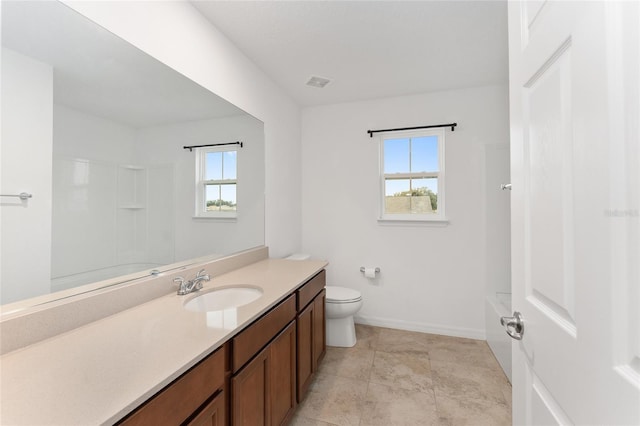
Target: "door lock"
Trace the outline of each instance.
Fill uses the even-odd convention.
[[[501,325],[505,327],[506,333],[512,338],[516,340],[521,340],[523,336],[524,332],[524,322],[522,316],[519,312],[515,311],[514,310],[513,317],[508,317],[504,316],[500,318]]]

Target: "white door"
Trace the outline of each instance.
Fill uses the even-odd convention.
[[[508,3],[510,65],[512,256],[513,307],[524,318],[524,333],[520,341],[513,340],[513,423],[519,425],[575,424],[604,425],[640,424],[640,131],[640,6],[638,1],[619,2],[609,1],[581,2],[533,1]]]

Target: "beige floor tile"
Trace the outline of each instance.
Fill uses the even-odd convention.
[[[308,393],[298,408],[298,413],[301,417],[320,421],[340,426],[358,425],[363,412],[369,404],[365,400],[367,385],[366,381],[352,379],[329,375],[317,374],[310,386]]]
[[[336,426],[336,425],[318,420],[305,417],[301,416],[298,411],[290,421],[289,426]]]
[[[370,383],[366,397],[367,401],[375,403],[371,409],[364,412],[362,418],[360,425],[365,426],[382,426],[409,425],[413,426],[432,425],[437,425],[440,423],[436,409],[435,399],[432,390],[425,393],[390,387],[378,384]]]
[[[508,385],[506,378],[502,372],[497,372],[493,369],[478,365],[471,365],[460,363],[432,360],[431,363],[433,383],[434,389],[446,394],[451,397],[458,398],[469,397],[469,398],[486,400],[507,404],[503,393],[504,386]]]
[[[380,328],[376,345],[376,349],[386,352],[401,352],[406,353],[408,352],[424,354],[428,352],[429,348],[429,342],[428,335],[423,333],[384,328]]]
[[[377,344],[380,330],[380,328],[367,325],[359,324],[355,324],[356,336],[356,345],[353,347],[356,349],[376,349]]]
[[[429,338],[429,358],[433,361],[440,361],[460,363],[470,365],[477,365],[493,369],[497,371],[502,371],[498,363],[486,342],[476,340],[442,336],[440,338]]]
[[[502,391],[503,395],[508,406],[512,408],[512,385],[509,383],[507,383],[503,386]]]
[[[467,396],[459,397],[451,397],[435,389],[437,412],[441,421],[445,424],[452,426],[510,426],[512,422],[511,417],[511,408],[505,403],[501,403],[484,400],[473,399]]]
[[[376,351],[374,357],[373,366],[370,378],[370,382],[404,389],[425,392],[431,391],[433,386],[432,381],[430,364],[427,354],[416,354],[412,352],[400,353],[391,353],[380,351]]]
[[[366,349],[342,348],[327,347],[325,356],[319,367],[318,372],[322,374],[339,376],[342,377],[368,381],[372,369],[374,356],[374,351]]]

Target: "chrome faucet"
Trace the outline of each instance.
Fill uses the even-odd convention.
[[[206,273],[207,272],[203,269],[198,272],[193,280],[185,281],[183,277],[176,277],[173,281],[179,285],[177,293],[179,295],[183,295],[191,293],[200,290],[203,286],[202,281],[210,281],[210,275]]]

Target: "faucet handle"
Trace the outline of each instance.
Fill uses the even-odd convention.
[[[196,274],[196,278],[201,278],[206,281],[209,281],[210,279],[209,273],[208,275],[205,270],[206,269],[202,269]]]
[[[184,282],[184,278],[180,276],[179,276],[175,278],[174,277],[173,282],[180,286],[182,286]]]

